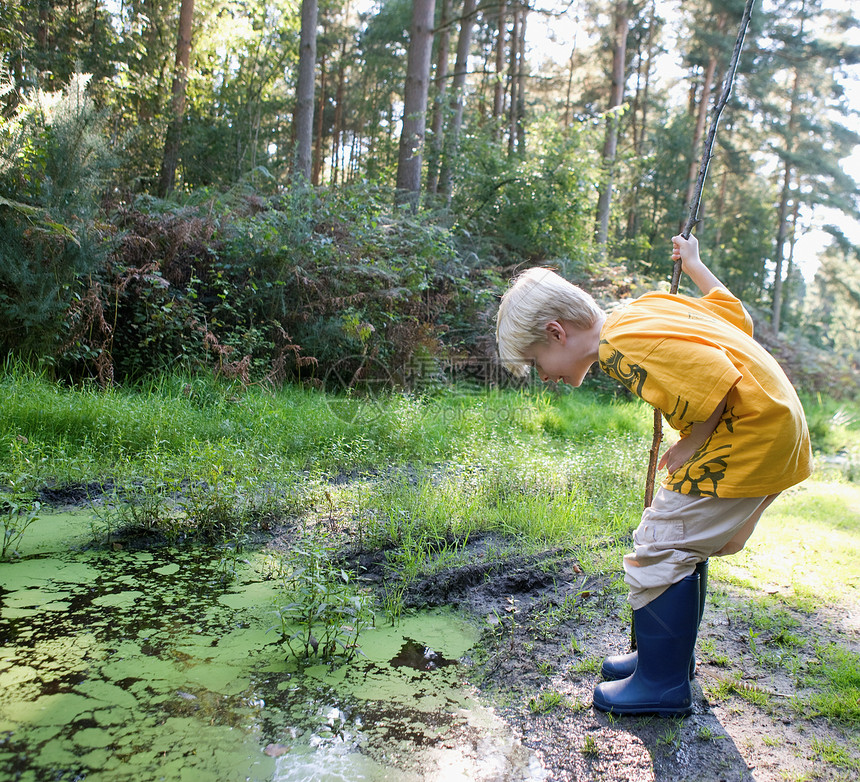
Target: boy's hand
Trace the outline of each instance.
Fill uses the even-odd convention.
[[[665,451],[658,464],[659,469],[666,467],[671,474],[688,462],[709,439],[716,429],[725,410],[729,394],[725,395],[706,421],[692,423],[688,434],[680,439]]]
[[[715,275],[710,271],[700,259],[697,239],[691,235],[687,240],[680,234],[672,237],[673,247],[672,257],[673,261],[681,260],[682,269],[690,278],[703,294],[707,294],[715,287],[725,288]]]
[[[698,445],[692,441],[690,437],[686,437],[679,440],[665,451],[660,460],[658,465],[658,469],[667,468],[669,473],[673,473],[691,459],[694,454],[698,449]]]
[[[698,242],[695,236],[691,235],[689,238],[685,238],[680,234],[672,237],[673,247],[672,260],[676,262],[680,259],[682,266],[682,270],[689,275],[689,265],[701,262],[699,257]]]

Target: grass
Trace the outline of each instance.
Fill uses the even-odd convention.
[[[789,702],[795,714],[808,719],[820,718],[856,727],[860,722],[860,655],[836,644],[815,643],[822,626],[841,625],[842,618],[857,617],[860,595],[860,486],[825,471],[780,497],[765,516],[744,552],[724,560],[711,560],[714,577],[745,595],[745,599],[734,609],[735,618],[748,628],[748,648],[756,661],[764,670],[788,672],[798,690]],[[766,705],[760,694],[724,685],[720,695],[736,694],[759,705]]]
[[[551,549],[579,564],[584,578],[597,574],[618,574],[620,558],[639,519],[652,417],[645,404],[606,398],[584,390],[562,394],[539,389],[492,391],[449,389],[434,396],[385,395],[373,400],[332,396],[301,388],[247,388],[197,377],[165,376],[143,387],[105,391],[68,388],[12,366],[0,378],[0,488],[17,503],[35,502],[44,488],[78,485],[107,493],[96,523],[105,539],[124,529],[145,529],[175,541],[191,535],[239,546],[248,531],[285,522],[309,532],[344,534],[362,550],[385,550],[388,573],[383,609],[393,622],[401,614],[403,593],[412,579],[459,562],[465,542],[484,532],[500,533],[514,555]],[[727,674],[711,691],[715,698],[739,698],[767,711],[786,703],[798,718],[855,726],[860,722],[860,658],[841,645],[811,642],[805,619],[826,612],[856,615],[860,585],[860,408],[817,398],[805,402],[817,451],[816,476],[782,495],[764,517],[746,549],[732,558],[712,560],[714,609],[719,605],[721,587],[742,595],[731,610],[754,662],[766,671],[788,670],[799,691],[789,702],[734,676],[732,660],[704,640],[702,651]],[[573,600],[535,614],[535,633],[548,637],[584,607]],[[571,673],[597,674],[602,658],[575,653]],[[541,714],[564,705],[554,693],[543,693],[528,704]],[[821,760],[839,767],[845,758],[824,744],[816,750]],[[507,627],[520,622],[514,602],[502,619]],[[672,749],[677,739],[669,723],[662,745]]]
[[[568,705],[567,700],[561,693],[554,691],[544,691],[537,696],[529,699],[528,705],[531,712],[537,714],[545,714]]]
[[[804,697],[796,699],[795,704],[796,709],[807,716],[819,716],[847,724],[860,725],[860,655],[833,643],[818,647],[816,656],[812,659],[807,667],[807,674],[802,677],[802,684],[813,691]]]
[[[187,506],[181,515],[220,524],[232,505],[252,504],[239,515],[326,516],[331,524],[351,523],[367,545],[399,547],[404,556],[401,566],[410,571],[445,550],[444,542],[480,531],[499,531],[539,546],[564,540],[569,545],[627,534],[636,522],[649,419],[639,403],[610,402],[585,392],[575,398],[543,391],[452,393],[422,398],[393,394],[370,401],[334,397],[292,386],[277,391],[181,376],[166,376],[142,388],[101,391],[91,388],[71,389],[14,367],[0,378],[0,444],[0,484],[32,492],[51,486],[138,487],[153,506],[148,512],[137,501],[125,514],[144,518],[106,520],[105,527],[118,527],[127,522],[153,530],[176,521],[175,497],[181,493]]]
[[[843,600],[856,599],[860,581],[860,485],[826,476],[814,478],[784,493],[767,512],[746,549],[736,556],[717,562],[715,571],[719,577],[739,585],[765,591],[773,591],[801,606],[805,602],[811,605],[829,604]]]

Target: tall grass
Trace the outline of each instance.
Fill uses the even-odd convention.
[[[316,508],[363,523],[369,540],[396,546],[409,534],[425,542],[492,530],[545,542],[605,533],[611,536],[630,525],[637,509],[650,417],[640,403],[609,401],[589,393],[555,394],[543,390],[509,391],[452,390],[421,396],[393,393],[374,399],[338,397],[298,387],[273,390],[178,375],[162,377],[145,386],[129,389],[68,388],[19,367],[9,367],[0,380],[0,484],[31,491],[73,484],[136,487],[135,523],[139,523],[140,493],[159,495],[147,525],[157,526],[173,514],[177,494],[199,516],[226,516],[226,504],[280,490],[292,496],[281,508],[298,514]],[[202,493],[210,498],[208,507],[193,505]]]
[[[596,397],[584,394],[575,401],[543,392],[487,392],[419,397],[394,393],[372,401],[337,397],[294,386],[275,391],[254,387],[248,388],[198,377],[166,376],[141,388],[101,390],[86,387],[71,389],[14,366],[0,376],[0,443],[0,478],[20,477],[25,471],[34,484],[141,477],[155,464],[191,465],[199,459],[200,443],[221,451],[220,458],[239,472],[277,464],[276,469],[332,471],[383,469],[390,464],[430,464],[462,460],[475,461],[506,450],[539,452],[552,450],[563,437],[576,443],[595,441],[614,431],[641,436],[647,421],[636,404],[603,405]]]
[[[651,427],[651,410],[640,402],[613,399],[582,390],[557,393],[542,389],[496,391],[455,388],[421,396],[392,392],[373,399],[332,395],[295,386],[275,390],[177,374],[163,376],[143,386],[124,389],[69,388],[11,364],[0,377],[0,485],[31,492],[53,486],[98,484],[160,494],[152,524],[156,526],[181,503],[185,514],[217,519],[222,527],[232,509],[243,518],[275,513],[325,515],[333,523],[354,525],[362,540],[403,548],[431,551],[435,541],[465,537],[477,531],[498,531],[543,545],[624,538],[638,520]],[[838,443],[857,435],[857,416],[843,408],[833,411],[821,400],[813,409],[815,430],[827,434],[828,420]]]

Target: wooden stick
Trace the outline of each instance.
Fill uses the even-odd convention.
[[[729,99],[735,76],[745,35],[751,18],[752,10],[755,0],[747,0],[731,60],[724,81],[720,97],[714,108],[713,118],[705,141],[697,180],[689,206],[689,214],[681,233],[684,238],[689,238],[693,228],[699,221],[698,214],[704,185],[713,151],[717,129],[722,112]],[[654,416],[654,431],[651,448],[649,452],[649,463],[646,481],[644,504],[646,508],[650,506],[653,498],[659,452],[662,436],[662,413],[655,407]],[[672,294],[677,293],[681,274],[681,261],[679,258],[674,264],[670,290]]]

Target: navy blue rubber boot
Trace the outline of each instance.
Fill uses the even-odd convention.
[[[605,680],[610,681],[626,678],[634,673],[638,657],[638,653],[634,651],[624,654],[609,656],[604,660],[601,669],[601,674]],[[700,625],[704,611],[708,577],[708,559],[697,564],[696,571],[700,575],[698,624]],[[694,678],[696,670],[696,662],[695,655],[693,653],[690,664],[690,679]]]
[[[661,596],[634,613],[638,657],[635,672],[625,679],[602,682],[595,687],[593,698],[594,707],[602,711],[620,715],[655,714],[662,716],[686,716],[692,712],[692,694],[689,677],[689,669],[697,635],[700,575],[695,572],[668,588]]]

